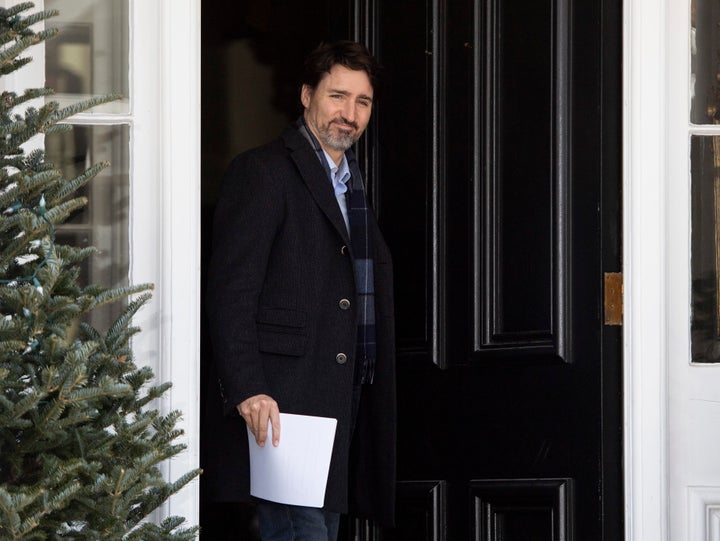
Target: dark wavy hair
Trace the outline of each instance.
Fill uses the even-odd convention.
[[[308,55],[305,61],[301,81],[301,85],[307,85],[314,90],[323,77],[336,65],[342,65],[348,69],[366,72],[374,91],[378,91],[380,83],[380,76],[381,66],[364,45],[353,41],[343,40],[330,43],[322,43]]]

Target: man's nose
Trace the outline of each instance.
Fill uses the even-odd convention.
[[[344,118],[349,121],[354,122],[356,112],[356,108],[354,103],[348,101],[345,105],[343,113]]]

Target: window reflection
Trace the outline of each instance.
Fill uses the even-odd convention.
[[[691,299],[691,353],[693,362],[720,362],[720,304],[717,299],[720,288],[720,136],[693,136],[691,140],[691,202],[692,206],[691,261],[692,292]]]
[[[74,214],[68,221],[57,228],[56,237],[58,242],[78,246],[94,246],[99,252],[85,263],[81,278],[83,285],[93,283],[105,286],[120,286],[128,284],[129,258],[128,220],[129,196],[129,127],[125,125],[109,126],[75,126],[71,132],[48,135],[45,142],[47,159],[61,169],[65,178],[70,179],[81,173],[90,165],[102,161],[107,161],[111,164],[77,194],[88,197],[88,205]],[[107,306],[93,312],[89,322],[98,329],[106,329],[124,306]]]
[[[124,100],[103,106],[105,112],[128,112],[128,0],[45,0],[46,9],[57,9],[60,14],[48,22],[48,26],[59,28],[59,34],[46,43],[46,85],[56,91],[57,95],[52,98],[64,104],[76,102],[79,98],[95,95],[116,93],[125,96]]]
[[[720,16],[720,3],[716,0],[692,0],[691,5],[691,110],[691,121],[696,124],[713,124],[720,123],[720,82],[718,78],[720,73]]]

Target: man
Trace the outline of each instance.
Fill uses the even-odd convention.
[[[213,414],[205,430],[217,444],[206,454],[206,482],[217,501],[248,500],[249,486],[247,426],[255,437],[250,445],[283,445],[279,412],[330,417],[338,420],[323,509],[316,509],[256,501],[262,541],[291,539],[336,540],[339,514],[349,511],[390,525],[393,521],[395,472],[395,374],[391,259],[372,212],[367,206],[362,176],[351,149],[368,125],[374,101],[378,64],[359,43],[344,41],[320,46],[306,60],[300,99],[304,108],[302,116],[275,141],[235,157],[225,175],[215,216],[207,295],[209,323],[224,415]],[[272,442],[267,442],[269,423],[272,427]]]

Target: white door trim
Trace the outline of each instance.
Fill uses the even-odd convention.
[[[162,465],[167,479],[172,481],[199,466],[200,432],[200,143],[200,0],[132,0],[130,4],[131,95],[133,126],[131,177],[131,283],[154,282],[153,300],[136,316],[136,324],[143,330],[132,343],[138,363],[153,366],[157,382],[171,381],[173,386],[158,405],[163,414],[177,409],[183,413],[179,426],[185,434],[179,439],[188,449]],[[199,481],[195,481],[169,499],[154,519],[171,515],[185,517],[188,526],[199,524]]]
[[[161,379],[173,381],[170,409],[183,411],[184,442],[188,445],[187,451],[170,461],[169,474],[173,480],[199,465],[200,431],[200,203],[201,196],[200,181],[200,53],[200,0],[162,0],[160,10],[162,63],[162,93],[160,147],[162,151],[162,282],[165,292],[162,299],[162,364],[160,372]],[[169,500],[169,515],[185,516],[189,524],[199,524],[199,483],[197,480]]]
[[[664,541],[668,540],[667,485],[667,350],[666,321],[665,218],[667,173],[666,154],[667,143],[666,136],[666,0],[629,0],[624,3],[624,158],[623,203],[625,308],[624,325],[624,388],[625,528],[627,541]]]

